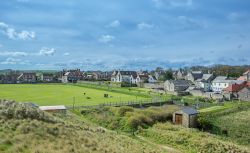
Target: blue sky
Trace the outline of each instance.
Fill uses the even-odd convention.
[[[141,69],[153,69],[158,66],[166,68],[170,67],[175,68],[194,65],[203,65],[224,64],[237,65],[250,64],[250,0],[244,0],[135,0],[93,0],[89,1],[77,0],[54,0],[50,1],[38,0],[2,0],[0,3],[0,69],[12,68],[13,69],[47,69],[80,68],[84,70]]]

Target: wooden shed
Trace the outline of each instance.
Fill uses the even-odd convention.
[[[40,110],[52,113],[66,113],[67,108],[63,105],[60,105],[56,106],[40,106],[39,108]]]
[[[173,113],[173,123],[177,125],[181,125],[188,128],[195,128],[197,125],[197,119],[198,111],[196,109],[189,107],[185,107]]]

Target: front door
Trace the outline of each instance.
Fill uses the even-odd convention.
[[[175,124],[179,125],[182,124],[182,114],[175,114]]]

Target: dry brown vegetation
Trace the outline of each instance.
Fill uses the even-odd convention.
[[[32,153],[57,153],[80,152],[88,153],[97,152],[105,152],[109,153],[116,152],[132,152],[136,153],[141,152],[162,152],[164,151],[142,143],[125,135],[118,135],[114,132],[108,131],[102,128],[94,126],[88,123],[83,122],[78,116],[68,113],[66,116],[62,115],[57,115],[53,116],[50,114],[42,112],[30,106],[12,102],[2,102],[1,100],[0,105],[0,152],[13,153],[19,152]],[[26,115],[32,112],[36,112],[35,115]]]

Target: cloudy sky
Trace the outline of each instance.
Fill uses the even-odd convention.
[[[88,70],[97,69],[101,70],[124,69],[152,69],[158,66],[178,68],[183,66],[196,65],[228,64],[235,65],[250,64],[250,0],[129,0],[53,0],[49,1],[41,0],[1,0],[0,5],[0,69],[12,68],[13,69],[47,69],[80,68],[84,70]]]

